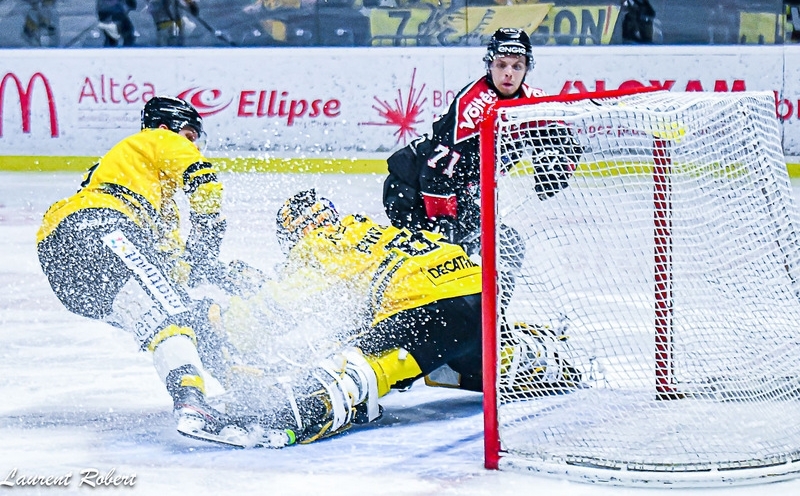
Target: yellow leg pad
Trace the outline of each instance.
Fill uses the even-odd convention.
[[[381,397],[387,394],[392,386],[399,381],[419,376],[422,372],[414,357],[404,349],[401,348],[388,351],[376,356],[364,356],[375,373],[378,384],[378,396]]]
[[[500,351],[500,355],[499,359],[500,365],[500,374],[506,374],[512,362],[515,355],[515,350],[513,346],[504,346]],[[516,353],[520,353],[517,349]]]
[[[204,381],[202,377],[197,375],[185,375],[181,377],[180,386],[185,387],[194,387],[201,391],[204,395],[206,394]]]
[[[148,350],[152,352],[158,347],[161,342],[171,337],[179,335],[184,335],[190,338],[195,345],[197,344],[196,336],[193,330],[188,327],[181,327],[172,323],[160,331],[153,337],[148,346]]]

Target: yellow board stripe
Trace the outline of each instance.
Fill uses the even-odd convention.
[[[263,172],[286,173],[366,173],[387,174],[387,167],[385,159],[334,159],[312,158],[208,158],[222,172]],[[69,156],[0,156],[0,171],[25,172],[83,172],[97,162],[98,157]],[[800,178],[800,163],[787,163],[787,169],[790,177]],[[577,175],[593,174],[602,165],[586,166],[582,164],[585,169],[576,171]],[[623,171],[627,173],[641,172],[641,167],[630,163]]]
[[[387,174],[386,160],[377,158],[372,159],[324,158],[242,158],[208,157],[209,161],[222,172],[265,172],[288,173],[372,173]],[[35,172],[79,171],[83,172],[97,162],[98,157],[71,156],[0,156],[0,171]]]
[[[96,163],[99,157],[58,156],[59,157],[43,156],[0,156],[0,171],[30,172],[85,171],[95,163]]]

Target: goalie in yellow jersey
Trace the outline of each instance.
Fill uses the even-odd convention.
[[[56,296],[69,311],[82,316],[103,321],[133,334],[143,350],[151,352],[155,368],[173,399],[179,432],[196,437],[204,434],[229,438],[242,429],[206,403],[204,382],[201,372],[204,364],[198,352],[198,334],[204,325],[194,302],[188,296],[184,287],[204,279],[232,292],[236,290],[227,277],[228,269],[217,260],[226,222],[222,215],[222,187],[215,168],[205,159],[198,146],[204,135],[202,118],[194,107],[179,98],[155,96],[146,103],[141,113],[141,131],[118,142],[88,172],[77,193],[53,204],[45,214],[37,236],[38,257],[42,268]],[[191,230],[185,243],[179,234],[178,207],[174,197],[181,189],[188,199]]]
[[[262,370],[234,366],[230,386],[240,394],[229,408],[241,415],[256,414],[267,433],[288,432],[287,443],[308,442],[340,432],[354,423],[374,420],[381,415],[377,400],[399,384],[407,384],[446,365],[475,382],[467,388],[480,391],[481,345],[481,270],[459,246],[446,242],[440,234],[424,231],[415,232],[381,225],[362,215],[349,215],[341,218],[332,203],[312,190],[297,193],[285,202],[277,214],[277,237],[287,259],[276,278],[265,283],[259,293],[249,300],[234,300],[220,319],[233,344],[247,355],[265,353],[271,339],[277,339],[288,319],[281,319],[281,308],[305,308],[322,301],[323,309],[338,315],[332,320],[352,318],[353,331],[339,333],[329,349],[311,337],[305,336],[319,351],[298,367],[266,375],[281,377],[279,381],[266,376]],[[530,357],[530,347],[518,349],[512,361]],[[303,357],[283,351],[296,362],[303,361]],[[539,355],[539,370],[543,372],[544,354]],[[258,342],[259,332],[267,335],[266,341]],[[280,447],[280,441],[259,444]]]

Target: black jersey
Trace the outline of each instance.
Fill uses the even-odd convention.
[[[480,224],[480,192],[479,188],[480,164],[479,126],[486,108],[499,98],[489,79],[488,75],[463,88],[457,95],[447,112],[433,124],[432,136],[419,138],[394,154],[388,159],[389,175],[384,185],[384,204],[388,217],[395,226],[413,229],[441,229],[444,220],[451,230],[447,235],[454,242],[460,242],[465,235],[478,231]],[[542,91],[523,84],[513,98],[545,95]]]

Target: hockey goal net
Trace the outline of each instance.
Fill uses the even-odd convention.
[[[660,92],[610,92],[497,103],[482,123],[482,231],[484,278],[484,343],[486,466],[518,468],[575,479],[630,485],[658,483],[697,486],[761,482],[800,475],[800,249],[795,201],[784,161],[772,93],[676,93]],[[548,197],[544,170],[576,150],[559,150],[559,143],[580,150],[575,170]],[[507,234],[510,225],[525,244],[522,267],[509,266],[507,253],[519,253],[519,243]],[[545,126],[560,129],[564,140],[543,139]],[[513,292],[503,281],[513,276]],[[542,148],[552,157],[542,161]]]

